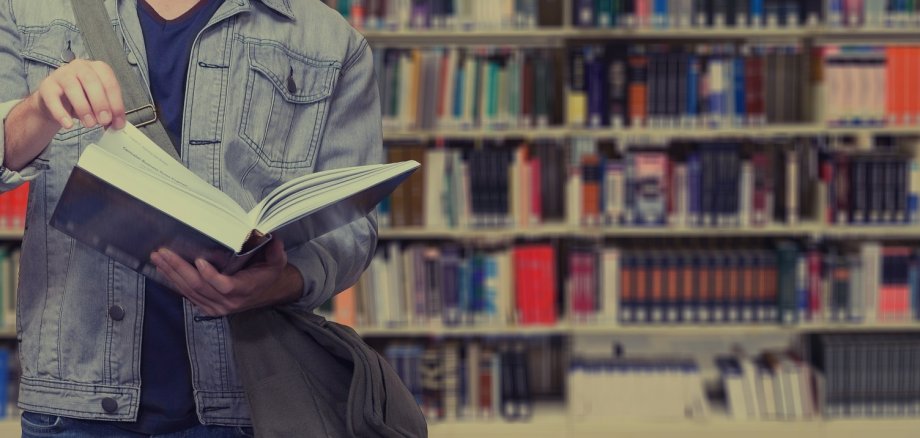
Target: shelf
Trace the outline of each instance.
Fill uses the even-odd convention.
[[[566,334],[571,333],[571,327],[565,324],[549,326],[495,326],[483,325],[448,327],[441,325],[436,325],[421,327],[397,327],[393,328],[381,327],[373,327],[355,328],[360,335],[370,337],[456,337],[473,336],[536,336]]]
[[[465,130],[455,129],[443,130],[439,129],[427,130],[384,130],[384,141],[428,141],[441,138],[448,139],[481,140],[486,139],[504,139],[509,138],[530,140],[541,139],[562,139],[574,137],[587,137],[600,139],[648,140],[693,139],[734,138],[760,138],[835,135],[920,135],[920,126],[866,127],[830,127],[823,124],[792,124],[788,125],[769,125],[763,126],[696,129],[647,128],[637,129],[585,128],[558,127],[521,129],[473,129]]]
[[[873,436],[898,437],[915,437],[920,425],[919,418],[813,420],[805,421],[734,421],[718,414],[699,420],[648,420],[611,418],[603,420],[573,421],[561,406],[543,407],[538,406],[530,422],[509,422],[499,419],[464,422],[460,421],[454,422],[431,423],[429,427],[430,437],[464,437],[475,436],[479,438],[517,436],[540,437],[572,437],[597,438],[613,436],[637,436],[653,438],[669,438],[677,436],[691,438],[735,438],[739,436],[759,438],[771,438],[779,436],[786,438],[843,438]]]
[[[0,241],[12,241],[21,240],[25,231],[21,229],[8,229],[6,230],[0,230]]]
[[[355,330],[364,337],[456,337],[483,336],[487,337],[565,335],[579,336],[590,335],[647,335],[670,336],[722,336],[787,335],[816,332],[890,332],[920,331],[920,322],[879,322],[875,323],[810,323],[793,325],[765,324],[752,323],[748,324],[658,324],[654,325],[582,324],[561,323],[553,326],[469,326],[446,327],[441,325],[417,327],[359,327]]]
[[[696,40],[784,40],[810,38],[833,40],[864,39],[903,40],[909,41],[920,35],[920,28],[833,28],[821,26],[725,28],[701,28],[687,27],[668,29],[581,28],[569,26],[515,29],[475,29],[471,30],[427,29],[403,29],[395,31],[365,31],[364,35],[370,43],[388,46],[403,46],[483,45],[532,46],[548,47],[560,46],[569,41],[614,40],[675,40],[679,41]]]
[[[409,227],[396,228],[380,227],[379,238],[386,240],[477,240],[496,241],[516,239],[541,238],[643,238],[772,237],[807,237],[833,239],[920,239],[920,226],[914,224],[865,226],[840,226],[806,223],[801,225],[793,226],[774,225],[761,227],[624,227],[598,227],[563,225],[558,224],[522,227],[467,229]]]
[[[379,44],[386,46],[393,46],[408,45],[415,46],[474,45],[478,44],[491,45],[503,45],[545,47],[557,46],[564,42],[570,31],[563,28],[556,27],[552,28],[522,29],[467,30],[443,30],[407,29],[395,31],[364,31],[364,36],[372,45]]]

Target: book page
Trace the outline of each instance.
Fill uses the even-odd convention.
[[[176,161],[132,127],[121,131],[107,131],[99,143],[90,145],[81,156],[77,165],[81,168],[154,208],[163,212],[237,251],[242,247],[243,242],[253,228],[245,212],[229,197],[199,178]]]
[[[126,163],[149,175],[190,193],[196,194],[198,198],[210,203],[215,204],[229,213],[242,217],[246,215],[245,211],[231,198],[215,187],[200,178],[169,155],[134,126],[129,123],[121,131],[107,130],[96,145]],[[105,179],[103,175],[96,175]]]
[[[364,166],[357,168],[362,171],[333,180],[322,178],[322,183],[312,187],[306,187],[275,203],[268,210],[264,211],[256,228],[262,233],[269,233],[308,215],[313,212],[332,205],[341,200],[346,199],[400,177],[404,177],[419,167],[419,163],[411,161],[381,165]]]

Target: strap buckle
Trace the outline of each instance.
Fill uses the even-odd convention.
[[[158,122],[158,114],[153,104],[151,103],[129,111],[126,111],[126,119],[138,128]],[[149,119],[143,118],[139,113],[149,110],[151,116]],[[136,117],[130,117],[135,114],[139,114]],[[133,118],[135,121],[130,120]]]

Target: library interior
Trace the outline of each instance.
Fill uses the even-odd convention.
[[[364,34],[374,52],[387,162],[415,160],[423,166],[378,207],[379,241],[375,258],[358,283],[317,309],[330,319],[352,327],[395,368],[426,416],[431,437],[622,437],[915,437],[920,431],[920,0],[322,0]],[[5,427],[17,430],[16,283],[28,185],[0,196],[0,384]]]

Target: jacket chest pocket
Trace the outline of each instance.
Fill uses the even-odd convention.
[[[83,42],[82,37],[77,29],[69,23],[57,20],[46,27],[30,28],[23,32],[23,49],[21,53],[30,93],[34,93],[44,79],[48,77],[54,70],[77,58],[88,58]],[[59,131],[54,138],[59,141],[67,140],[79,135],[85,130],[80,123],[75,123],[73,128]]]
[[[339,63],[334,61],[318,61],[300,56],[279,45],[273,43],[259,42],[246,44],[249,66],[240,132],[240,136],[267,166],[284,169],[301,169],[312,167],[315,152],[323,131],[327,117],[328,102],[339,73]]]

